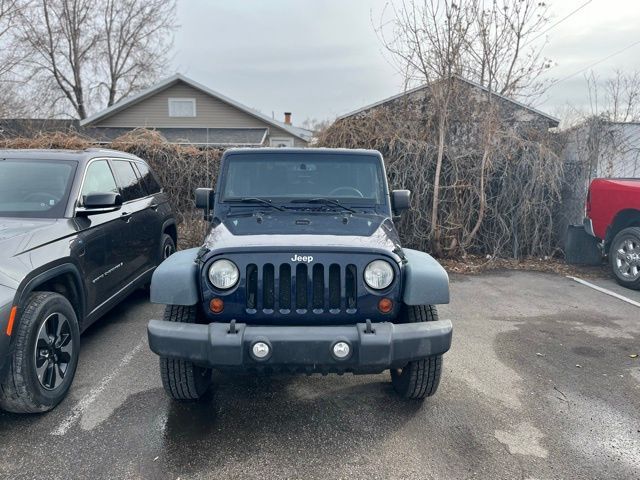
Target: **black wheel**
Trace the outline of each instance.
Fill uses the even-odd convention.
[[[159,263],[161,263],[174,253],[176,252],[176,248],[175,243],[173,239],[169,234],[163,233],[161,237],[159,256]],[[140,287],[143,292],[149,294],[151,285],[149,281]]]
[[[630,227],[622,230],[615,236],[610,246],[609,257],[610,264],[615,277],[619,284],[628,288],[640,290],[640,227]]]
[[[436,393],[439,384],[442,366],[442,355],[435,355],[425,359],[409,362],[406,366],[401,369],[391,369],[391,374],[392,384],[396,392],[404,398],[421,400]],[[438,315],[436,307],[432,305],[410,306],[405,304],[401,312],[401,323],[423,322],[434,321],[438,320]]]
[[[175,243],[173,239],[169,234],[163,233],[160,244],[161,244],[160,260],[161,262],[165,260],[174,253],[176,252],[176,247]]]
[[[173,399],[181,401],[198,400],[206,393],[211,384],[211,377],[212,373],[211,369],[198,366],[188,361],[160,357],[160,372],[163,385],[166,392]],[[196,322],[198,314],[197,306],[189,306],[167,305],[165,309],[164,318],[165,321],[192,323]]]
[[[0,383],[0,407],[8,411],[19,413],[35,413],[49,411],[64,399],[71,385],[77,366],[80,343],[79,327],[75,311],[67,299],[60,294],[49,292],[35,292],[29,297],[14,331],[15,339],[15,348],[6,376]]]

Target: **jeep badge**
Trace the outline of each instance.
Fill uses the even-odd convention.
[[[297,254],[294,254],[291,259],[292,262],[300,262],[311,263],[313,260],[313,256],[301,256]]]

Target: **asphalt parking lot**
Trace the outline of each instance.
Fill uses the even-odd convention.
[[[440,309],[441,316],[454,321],[454,345],[445,358],[443,381],[437,394],[420,405],[395,398],[387,376],[238,377],[220,376],[211,397],[202,404],[176,405],[164,395],[158,374],[157,359],[146,347],[146,321],[161,314],[162,307],[150,304],[142,294],[136,294],[84,334],[79,370],[69,396],[54,412],[34,417],[0,413],[0,478],[538,478],[640,478],[640,358],[630,357],[640,352],[640,308],[555,274],[504,272],[452,278],[452,303]],[[592,281],[640,302],[640,293],[622,289],[606,278]]]

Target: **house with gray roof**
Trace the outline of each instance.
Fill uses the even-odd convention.
[[[476,82],[453,74],[452,79],[457,93],[466,100],[480,104],[485,103],[490,100],[498,104],[501,119],[505,124],[535,126],[545,130],[559,126],[559,119],[531,106],[509,97],[499,94]],[[423,84],[414,88],[406,90],[398,94],[359,108],[338,117],[337,121],[368,116],[381,109],[388,109],[406,112],[408,106],[414,106],[418,108],[428,108],[433,84]],[[482,108],[478,108],[477,113],[482,112]],[[404,120],[409,120],[405,115]]]
[[[142,91],[123,100],[83,120],[58,120],[12,119],[0,120],[0,137],[27,136],[46,131],[76,131],[103,143],[109,143],[120,135],[137,128],[156,130],[172,143],[219,147],[243,146],[306,147],[311,139],[313,132],[291,125],[291,113],[286,112],[282,123],[180,74],[175,74]]]

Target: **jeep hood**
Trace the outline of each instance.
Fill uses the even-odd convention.
[[[375,214],[305,214],[275,213],[270,215],[238,216],[230,217],[221,222],[214,223],[204,243],[203,247],[217,252],[234,250],[261,249],[268,250],[272,249],[291,248],[297,251],[321,251],[328,248],[352,249],[362,249],[391,252],[400,250],[400,243],[392,221],[387,217]]]

